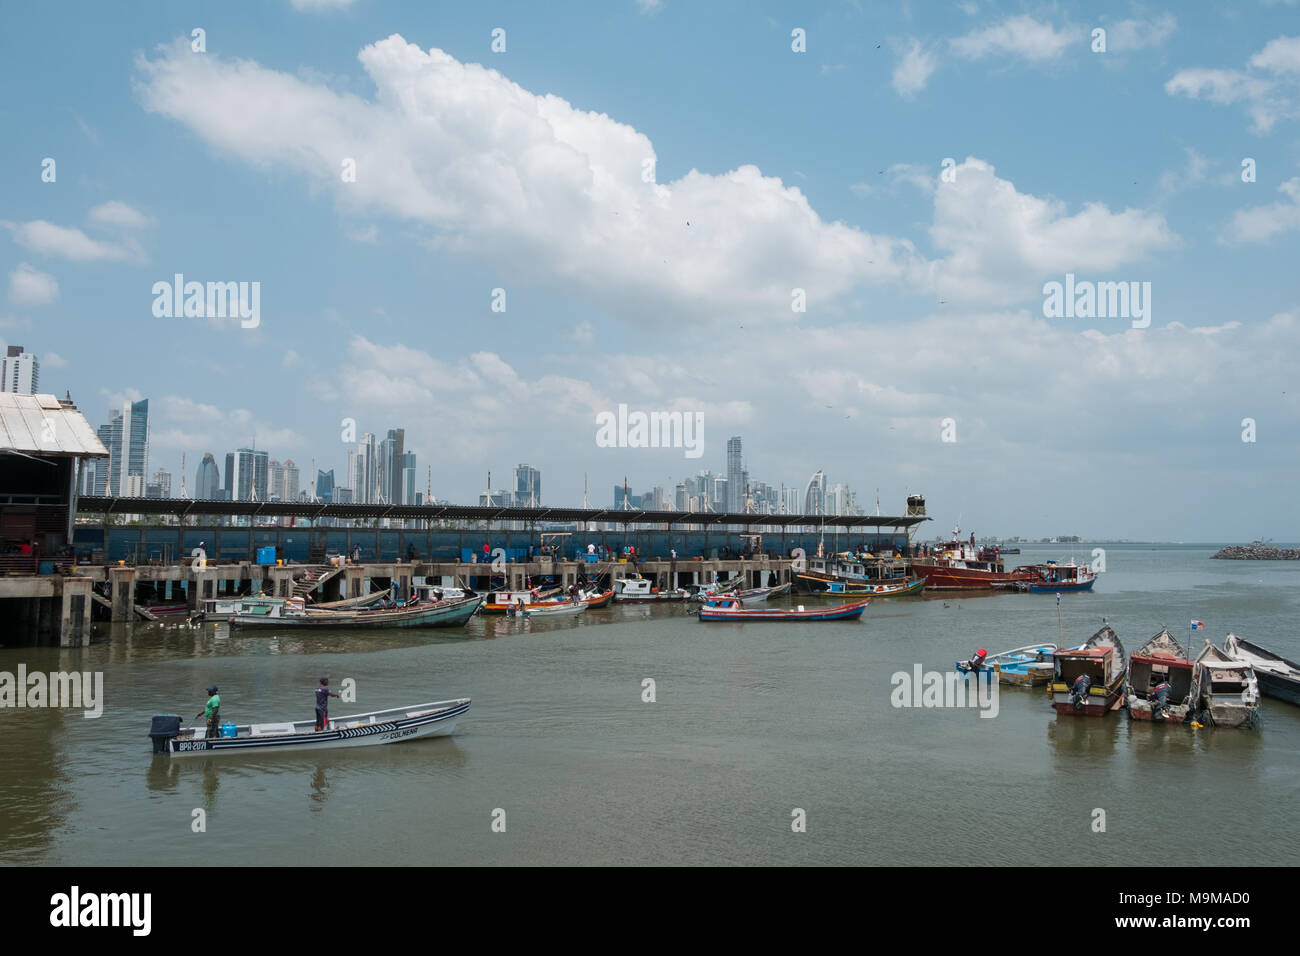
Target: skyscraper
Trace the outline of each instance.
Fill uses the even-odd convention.
[[[733,436],[728,440],[726,448],[727,468],[727,490],[725,502],[725,510],[730,513],[742,513],[744,509],[744,481],[742,461],[742,439],[738,436]]]
[[[804,513],[811,515],[825,515],[825,502],[826,482],[824,472],[820,470],[812,475],[806,487],[804,499]]]
[[[328,471],[319,471],[316,478],[315,491],[316,497],[319,501],[330,504],[333,500],[334,484],[334,470]]]
[[[195,483],[195,498],[201,500],[217,500],[220,496],[220,473],[213,454],[209,452],[204,454],[197,471]]]
[[[10,345],[7,349],[7,356],[3,359],[2,372],[0,376],[0,391],[23,394],[35,394],[39,379],[39,363],[35,356],[24,352],[23,347]]]
[[[282,495],[282,490],[284,479],[284,467],[281,462],[275,459],[270,459],[268,463],[268,500],[285,500]]]
[[[515,505],[521,507],[535,507],[541,505],[541,482],[540,471],[525,464],[518,464],[515,470],[516,487],[515,492]]]
[[[268,452],[242,448],[226,455],[226,489],[230,494],[230,501],[268,501],[269,465]]]
[[[282,478],[280,488],[281,501],[290,502],[298,500],[300,487],[300,474],[299,469],[292,459],[286,459],[282,467]]]
[[[404,463],[404,429],[389,429],[385,439],[379,443],[378,450],[376,479],[377,501],[393,504],[403,503],[404,485],[402,471]]]
[[[109,458],[102,477],[97,467],[94,475],[95,493],[127,497],[129,490],[136,488],[136,484],[128,482],[129,477],[138,477],[139,497],[144,494],[148,454],[148,400],[126,403],[121,410],[110,411],[109,422],[98,429],[98,435],[109,452]]]

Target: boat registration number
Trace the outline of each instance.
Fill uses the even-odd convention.
[[[195,741],[185,741],[177,742],[176,749],[180,752],[200,751],[209,749],[207,739]]]
[[[409,728],[407,729],[385,735],[384,740],[396,740],[415,734],[419,728]]]

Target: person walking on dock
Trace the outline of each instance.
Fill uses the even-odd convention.
[[[219,738],[219,715],[220,699],[217,685],[211,685],[206,690],[209,696],[204,710],[195,717],[206,717],[207,721],[206,730],[206,738]]]
[[[319,732],[326,729],[328,725],[328,702],[330,697],[338,698],[339,694],[329,691],[329,676],[322,676],[315,691],[315,730]]]

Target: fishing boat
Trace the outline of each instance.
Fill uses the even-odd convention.
[[[869,598],[832,607],[807,610],[801,605],[794,609],[762,608],[744,608],[741,598],[725,597],[709,598],[698,612],[698,620],[707,622],[722,621],[819,621],[855,619],[861,616],[870,602]]]
[[[1020,591],[1039,594],[1091,590],[1096,579],[1096,573],[1087,565],[1082,565],[1071,562],[1063,563],[1049,560],[1046,564],[1018,566],[1015,572],[1026,572],[1032,575],[1028,580],[1014,582],[1014,588]]]
[[[488,592],[482,604],[482,614],[504,614],[521,601],[525,604],[537,603],[559,594],[560,590],[557,586],[545,590],[538,588],[522,591],[501,590]]]
[[[370,712],[329,719],[327,730],[315,731],[315,720],[225,726],[234,735],[205,739],[206,727],[181,728],[178,715],[155,715],[150,731],[154,754],[166,753],[173,756],[210,755],[267,750],[313,752],[320,750],[385,744],[451,734],[459,718],[468,711],[471,699],[463,698]]]
[[[925,580],[919,577],[914,579],[904,579],[900,581],[870,584],[860,584],[849,582],[834,581],[827,583],[825,591],[815,592],[817,596],[834,597],[868,596],[875,598],[915,595],[924,592]]]
[[[507,612],[511,616],[545,617],[558,616],[565,616],[585,612],[588,608],[584,601],[552,601],[519,606]]]
[[[1054,668],[1052,656],[1057,649],[1057,644],[1032,644],[999,653],[985,659],[976,667],[971,664],[975,659],[955,662],[956,671],[967,676],[974,672],[992,669],[1001,683],[1017,686],[1034,686],[1046,684],[1052,679]]]
[[[1189,659],[1180,644],[1167,629],[1163,629],[1131,655],[1125,694],[1125,702],[1130,718],[1134,720],[1182,723],[1190,720],[1195,710],[1196,698],[1194,675],[1194,662]]]
[[[824,594],[826,586],[835,582],[858,585],[895,584],[906,581],[906,561],[892,552],[886,555],[847,552],[807,558],[804,569],[796,573],[793,583],[800,593]]]
[[[582,599],[588,610],[607,607],[612,604],[615,593],[612,588],[602,592],[598,591],[587,591]]]
[[[1057,649],[1052,656],[1054,671],[1050,689],[1053,708],[1060,714],[1104,717],[1120,705],[1126,674],[1125,650],[1115,631],[1106,624],[1079,648]]]
[[[740,597],[743,601],[750,603],[762,602],[774,597],[782,596],[789,593],[791,589],[791,584],[787,583],[780,585],[739,590],[721,590],[717,591],[709,590],[700,591],[690,595],[688,599],[693,600],[705,601],[711,598],[730,596]]]
[[[915,558],[911,562],[912,573],[924,579],[926,588],[932,590],[979,590],[1013,588],[1021,582],[1031,582],[1034,578],[1033,572],[1019,569],[1006,571],[999,548],[992,546],[976,547],[973,534],[969,542],[960,541],[960,528],[954,528],[952,540],[937,547],[933,555]]]
[[[615,603],[630,602],[675,601],[685,601],[690,597],[689,592],[681,588],[666,590],[661,590],[655,587],[650,579],[637,576],[614,581],[614,599]]]
[[[475,593],[473,596],[433,602],[416,599],[394,606],[380,606],[328,611],[317,610],[307,611],[301,598],[246,598],[241,604],[240,612],[227,619],[232,630],[237,628],[354,629],[446,627],[464,625],[479,607],[483,597]]]
[[[1260,695],[1257,676],[1251,664],[1234,659],[1207,639],[1205,647],[1195,661],[1194,677],[1200,710],[1199,721],[1216,726],[1234,728],[1246,726],[1253,727],[1258,724]]]
[[[1234,660],[1249,664],[1253,669],[1262,693],[1300,706],[1300,665],[1267,650],[1260,646],[1240,638],[1233,634],[1228,634],[1223,648],[1224,652]]]

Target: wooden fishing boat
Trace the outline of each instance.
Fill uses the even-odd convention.
[[[1015,572],[1026,572],[1033,575],[1029,580],[1015,582],[1015,589],[1037,594],[1091,590],[1096,579],[1096,573],[1087,565],[1081,565],[1070,562],[1062,564],[1054,561],[1049,561],[1041,565],[1029,565],[1017,567]]]
[[[469,710],[470,699],[462,698],[358,714],[330,719],[327,729],[317,732],[314,720],[291,722],[236,725],[234,737],[205,738],[206,727],[182,728],[177,715],[158,715],[154,717],[150,735],[155,753],[167,753],[175,757],[201,755],[208,756],[269,750],[280,752],[315,752],[319,750],[377,745],[451,734],[459,718]]]
[[[827,583],[825,591],[816,592],[817,596],[828,597],[839,597],[868,596],[875,598],[915,595],[923,592],[925,585],[925,579],[919,577],[914,579],[906,579],[899,581],[868,584],[834,581]]]
[[[584,601],[559,601],[536,603],[516,608],[506,612],[511,616],[546,617],[570,615],[585,612],[588,608]]]
[[[801,605],[794,609],[764,608],[745,608],[741,600],[734,597],[709,598],[698,612],[698,620],[703,621],[783,621],[787,622],[806,621],[846,620],[860,617],[870,602],[869,598],[832,607],[807,610]]]
[[[999,653],[985,659],[978,669],[982,671],[990,669],[996,674],[1000,683],[1018,686],[1037,686],[1049,683],[1054,673],[1053,654],[1057,649],[1056,644],[1032,644]],[[974,672],[971,660],[956,661],[956,671],[967,676]]]
[[[1117,635],[1108,625],[1104,626],[1079,648],[1057,649],[1052,655],[1054,671],[1050,690],[1053,708],[1060,714],[1104,717],[1120,705],[1126,673],[1126,665],[1124,648]]]
[[[331,611],[306,611],[301,598],[246,598],[239,612],[227,619],[231,628],[293,629],[357,629],[447,627],[463,625],[479,607],[483,597],[474,596],[432,603],[416,599],[394,607],[368,607]]]
[[[791,584],[787,583],[779,585],[739,590],[709,591],[701,591],[691,595],[689,599],[705,601],[711,598],[731,596],[738,597],[748,603],[757,603],[788,594],[791,589]]]
[[[806,564],[803,570],[796,573],[793,581],[796,590],[802,593],[823,594],[827,585],[837,582],[857,585],[896,584],[906,580],[906,560],[893,556],[893,552],[880,555],[845,552],[822,556],[805,558]]]
[[[1200,710],[1198,718],[1201,722],[1221,727],[1253,727],[1258,725],[1260,696],[1257,677],[1251,664],[1234,659],[1207,639],[1205,647],[1195,661],[1194,677]]]
[[[523,591],[514,591],[502,590],[487,592],[481,608],[481,613],[488,614],[504,614],[522,600],[526,604],[537,603],[560,594],[560,588],[555,587],[543,590],[539,588]]]
[[[632,602],[673,601],[686,601],[691,594],[684,589],[661,590],[653,586],[653,582],[649,579],[638,576],[615,580],[614,585],[614,599],[615,603]]]
[[[1006,571],[1000,551],[995,547],[978,547],[973,543],[959,540],[960,530],[954,528],[952,540],[937,548],[934,555],[921,558],[913,558],[911,562],[912,573],[924,579],[926,588],[932,590],[980,590],[1014,588],[1019,583],[1032,581],[1034,576],[1030,571],[1018,570]]]
[[[1230,633],[1225,641],[1223,650],[1232,659],[1249,664],[1254,671],[1261,693],[1300,706],[1300,665]]]
[[[308,611],[326,611],[347,609],[367,606],[380,603],[388,599],[392,594],[392,589],[388,588],[378,591],[353,597],[330,602],[310,603],[306,605]]]
[[[607,607],[612,604],[615,593],[613,588],[602,592],[591,591],[585,592],[587,596],[583,600],[589,610],[594,609]]]
[[[1194,662],[1189,659],[1180,644],[1166,628],[1131,654],[1125,693],[1125,702],[1130,718],[1134,720],[1181,723],[1191,720],[1196,706],[1196,691],[1194,677]]]

